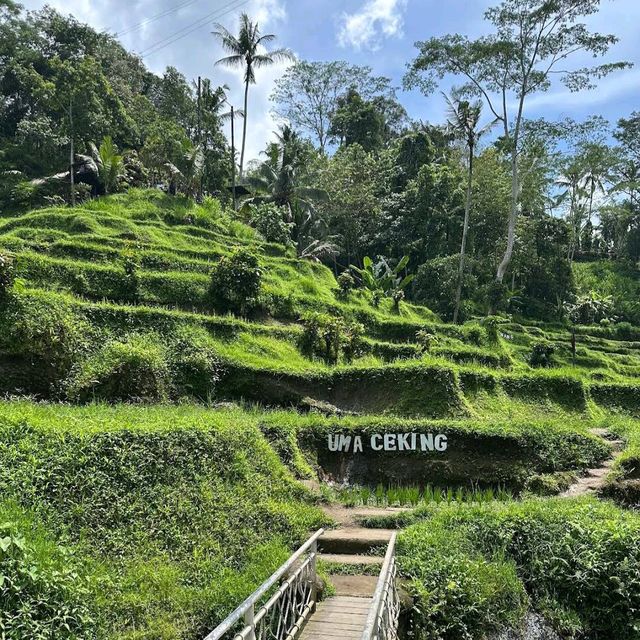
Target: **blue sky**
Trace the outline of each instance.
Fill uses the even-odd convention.
[[[301,58],[313,60],[343,59],[353,63],[370,65],[376,74],[389,76],[399,87],[407,63],[415,56],[415,41],[449,33],[459,33],[472,37],[482,34],[488,27],[483,18],[483,11],[497,2],[485,0],[115,0],[49,0],[48,4],[98,28],[121,32],[137,27],[119,37],[127,49],[142,53],[149,50],[144,62],[154,71],[160,73],[168,65],[176,66],[189,79],[202,75],[230,86],[232,102],[241,103],[241,78],[238,72],[214,66],[214,61],[222,55],[211,35],[212,23],[219,21],[234,31],[239,11],[246,11],[258,20],[264,32],[277,33],[279,45],[289,47]],[[589,19],[590,26],[599,31],[614,33],[621,38],[606,60],[627,60],[635,63],[635,67],[606,78],[595,91],[573,94],[556,85],[547,93],[532,97],[527,115],[533,117],[582,119],[596,113],[614,121],[640,108],[640,0],[602,0],[601,12]],[[268,100],[274,81],[284,70],[284,66],[258,71],[258,84],[251,88],[248,155],[255,158],[270,137],[275,126]],[[426,98],[415,91],[398,95],[412,118],[440,122],[444,113],[443,99],[438,93]],[[21,0],[26,9],[38,9],[45,3],[39,0]],[[156,20],[140,23],[165,11],[170,13]],[[592,60],[576,58],[574,65],[590,64]],[[444,79],[442,90],[449,90],[453,79]],[[175,41],[163,46],[174,33]],[[181,31],[189,34],[178,40]]]

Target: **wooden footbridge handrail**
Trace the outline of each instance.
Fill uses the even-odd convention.
[[[317,598],[316,587],[316,571],[317,543],[325,529],[320,529],[312,536],[272,575],[203,640],[220,640],[236,627],[237,623],[243,618],[246,625],[232,637],[237,640],[259,640],[262,636],[261,629],[269,627],[269,638],[284,640],[295,637],[304,622],[313,610]],[[283,578],[305,554],[309,555],[280,586],[256,613],[255,606],[268,592],[271,588]],[[279,616],[273,620],[268,620],[267,615],[276,610]]]

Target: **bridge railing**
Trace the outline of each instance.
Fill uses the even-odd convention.
[[[383,564],[376,587],[367,619],[365,629],[362,636],[362,640],[398,640],[398,624],[400,609],[400,599],[396,581],[397,573],[395,549],[397,535],[394,531],[389,542]]]
[[[314,609],[317,597],[317,543],[324,530],[320,529],[312,536],[273,574],[231,614],[203,640],[292,640],[298,633]],[[259,604],[278,582],[278,587],[263,604]],[[240,627],[240,620],[244,621],[244,626]]]

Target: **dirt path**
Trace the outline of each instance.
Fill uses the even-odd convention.
[[[346,529],[361,528],[361,520],[371,517],[390,515],[396,515],[400,513],[411,511],[411,508],[391,507],[347,507],[337,504],[322,505],[322,510],[335,521],[340,529]]]
[[[626,442],[617,439],[609,432],[605,429],[592,429],[591,433],[601,437],[611,444],[613,448],[611,457],[604,461],[599,467],[590,469],[564,492],[559,495],[562,497],[575,497],[587,495],[594,495],[604,486],[607,477],[616,459],[622,452]]]

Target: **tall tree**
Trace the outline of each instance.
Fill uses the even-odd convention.
[[[448,126],[453,135],[465,143],[468,155],[467,174],[467,186],[462,238],[461,244],[458,277],[453,318],[453,322],[457,324],[461,298],[465,265],[467,238],[469,227],[469,220],[472,202],[474,157],[479,139],[485,133],[494,125],[495,121],[491,122],[481,129],[477,129],[482,111],[482,105],[480,101],[473,102],[457,99],[451,99],[445,95],[448,107]]]
[[[216,63],[231,67],[244,67],[244,110],[243,131],[239,171],[241,176],[243,171],[246,141],[249,85],[256,83],[255,69],[266,67],[281,61],[294,59],[293,53],[287,49],[282,48],[269,51],[264,46],[272,42],[277,38],[274,34],[267,34],[261,35],[258,23],[252,21],[246,13],[241,13],[237,37],[228,31],[224,26],[217,24],[216,29],[213,33],[227,52],[232,55],[219,59]]]
[[[365,101],[355,89],[350,89],[347,94],[339,99],[338,106],[333,115],[331,122],[330,134],[339,140],[340,144],[349,145],[358,143],[368,152],[380,149],[384,143],[385,123],[383,114],[378,110],[372,101]]]
[[[579,20],[598,12],[600,0],[504,0],[501,4],[486,11],[485,18],[494,26],[494,33],[472,40],[458,34],[432,38],[417,44],[420,51],[405,77],[405,86],[418,87],[427,95],[435,89],[437,79],[451,73],[465,78],[462,92],[483,98],[498,121],[502,124],[504,143],[511,156],[511,201],[505,252],[496,272],[496,280],[500,285],[512,259],[518,214],[521,176],[518,158],[527,98],[537,92],[547,91],[552,85],[552,78],[557,78],[572,92],[594,87],[594,80],[630,65],[623,62],[569,69],[566,61],[579,52],[597,57],[604,55],[618,39],[615,35],[595,33]]]
[[[371,68],[367,66],[351,65],[344,61],[317,62],[305,61],[298,61],[288,69],[276,82],[271,98],[274,103],[274,113],[314,139],[323,154],[330,139],[329,129],[340,99],[352,89],[358,92],[363,100],[375,101],[377,109],[384,115],[386,127],[395,131],[400,128],[406,119],[406,113],[396,99],[396,92],[386,77],[373,76]]]

